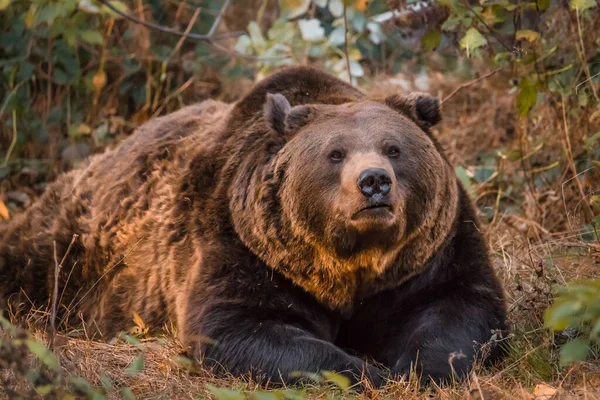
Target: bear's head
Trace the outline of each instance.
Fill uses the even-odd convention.
[[[457,211],[458,188],[455,173],[428,129],[441,120],[437,99],[417,92],[406,96],[395,95],[380,101],[361,99],[340,104],[303,104],[292,106],[284,94],[267,93],[263,110],[263,121],[272,136],[266,157],[255,156],[263,165],[245,166],[250,172],[241,175],[236,187],[245,187],[233,200],[233,222],[243,242],[266,263],[333,308],[348,308],[357,297],[398,285],[423,268],[428,260],[447,238]]]

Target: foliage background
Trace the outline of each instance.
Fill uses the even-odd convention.
[[[195,40],[148,27],[121,16],[97,0],[0,0],[0,219],[6,219],[30,205],[58,173],[77,166],[83,157],[113,146],[147,120],[209,97],[233,102],[256,81],[285,65],[313,63],[375,95],[415,90],[428,91],[442,100],[445,120],[435,131],[457,167],[456,172],[480,210],[499,274],[506,287],[514,330],[509,359],[492,372],[479,370],[468,387],[452,387],[446,396],[470,395],[474,386],[479,396],[520,396],[584,394],[589,398],[600,390],[600,372],[597,344],[600,340],[600,233],[600,7],[597,0],[442,0],[422,2],[409,0],[157,0],[111,1],[113,7],[142,21],[193,34],[225,35],[240,32],[224,39]],[[123,375],[124,367],[138,360],[124,342],[110,349],[77,338],[63,349],[55,349],[64,368],[52,364],[50,388],[73,388],[72,376],[82,372],[96,389],[85,392],[89,396],[148,394],[155,390],[153,382],[168,379],[161,373],[165,355],[151,347],[142,351],[150,360]],[[9,346],[42,361],[16,369],[17,361],[0,364],[6,387],[38,388],[40,375],[26,376],[29,368],[48,369],[46,354],[25,339],[26,334],[6,325],[0,350]],[[215,381],[205,376],[194,382],[180,364],[168,367],[178,377],[166,390],[174,396],[186,384],[198,393],[224,398],[256,389],[251,382]],[[92,353],[114,382],[109,385],[83,363]],[[392,396],[416,395],[414,382],[390,388]],[[33,332],[48,320],[38,316],[29,320]],[[173,355],[173,343],[162,343],[164,353]],[[317,392],[316,396],[347,396],[336,392]],[[212,393],[203,383],[208,380],[215,384]],[[224,392],[216,387],[232,387],[238,391]]]

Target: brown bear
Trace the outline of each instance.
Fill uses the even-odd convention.
[[[467,373],[482,344],[506,327],[503,292],[493,271],[472,204],[429,128],[440,121],[439,102],[426,94],[395,95],[381,100],[372,99],[348,84],[317,69],[290,66],[258,83],[243,99],[231,105],[209,100],[146,123],[118,147],[90,159],[86,166],[59,177],[34,206],[0,229],[0,302],[14,310],[47,305],[54,290],[54,252],[64,257],[74,234],[78,234],[58,275],[59,319],[64,328],[80,316],[87,330],[109,338],[132,325],[132,312],[138,313],[148,326],[159,327],[172,320],[190,356],[208,366],[219,366],[234,374],[252,373],[275,382],[293,383],[297,372],[338,371],[357,381],[363,373],[377,386],[386,376],[397,377],[414,368],[424,379],[440,381]]]

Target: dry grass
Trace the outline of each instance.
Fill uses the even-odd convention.
[[[578,151],[583,137],[600,130],[599,122],[587,123],[561,111],[561,106],[541,104],[527,120],[518,120],[514,96],[494,85],[503,78],[502,73],[462,90],[444,105],[445,120],[436,131],[453,163],[469,168],[482,162],[478,157],[482,152],[501,148],[532,155],[524,161],[496,160],[499,178],[475,186],[476,200],[481,210],[488,206],[492,211],[485,228],[494,257],[494,262],[507,294],[510,321],[513,326],[510,354],[502,364],[490,369],[476,368],[468,383],[440,390],[418,391],[415,381],[391,383],[383,390],[359,394],[328,388],[305,388],[308,399],[347,398],[398,399],[402,398],[533,399],[567,398],[600,399],[600,362],[598,358],[566,368],[558,368],[558,346],[566,341],[565,337],[553,334],[543,327],[543,312],[553,300],[553,286],[584,278],[599,277],[600,243],[582,241],[579,229],[590,218],[586,214],[586,198],[600,187],[600,173],[596,170],[574,177],[569,167]],[[108,377],[115,389],[110,392],[109,398],[121,398],[120,388],[128,387],[140,399],[174,399],[211,398],[208,385],[264,394],[254,382],[243,379],[218,378],[205,371],[192,371],[178,360],[182,347],[172,338],[152,338],[139,345],[131,345],[124,342],[102,343],[58,336],[55,349],[65,376],[78,375],[100,388]],[[445,96],[460,83],[434,72],[430,77],[430,91]],[[540,186],[532,185],[540,165],[546,165],[560,159],[556,179]],[[401,90],[388,80],[367,84],[368,91],[384,94]],[[144,368],[132,377],[126,370],[140,354],[145,358]],[[23,383],[16,380],[16,370],[0,370],[0,377],[24,389]],[[543,147],[535,151],[535,138],[545,138]],[[42,341],[49,340],[41,331],[35,329],[35,336]],[[514,192],[507,196],[498,195],[511,186]],[[573,147],[566,149],[568,136]]]

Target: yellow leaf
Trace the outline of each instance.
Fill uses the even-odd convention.
[[[349,51],[349,58],[352,60],[358,61],[362,59],[362,55],[359,49],[357,48],[351,48]]]
[[[77,132],[81,135],[90,135],[92,132],[92,130],[90,126],[86,124],[82,123],[77,128]]]
[[[516,39],[519,40],[524,39],[530,42],[533,42],[539,39],[540,35],[539,33],[532,30],[518,30],[516,33]]]
[[[545,384],[537,384],[533,390],[534,398],[537,400],[548,400],[555,396],[557,392],[557,389]]]
[[[136,325],[143,330],[144,328],[145,330],[145,324],[141,317],[140,318],[139,314],[134,311],[132,312],[133,316],[133,320]]]
[[[354,6],[356,10],[360,11],[364,11],[367,9],[369,0],[355,0],[354,2]]]
[[[8,209],[2,200],[0,200],[0,218],[8,220],[9,218],[9,211]]]
[[[5,9],[11,4],[11,0],[0,0],[0,10],[4,10]]]
[[[99,70],[94,76],[92,80],[92,83],[96,91],[98,92],[105,86],[107,77],[106,78],[106,74],[103,70]]]
[[[32,28],[36,21],[36,11],[35,7],[31,7],[26,14],[25,19],[25,23],[27,28]]]

